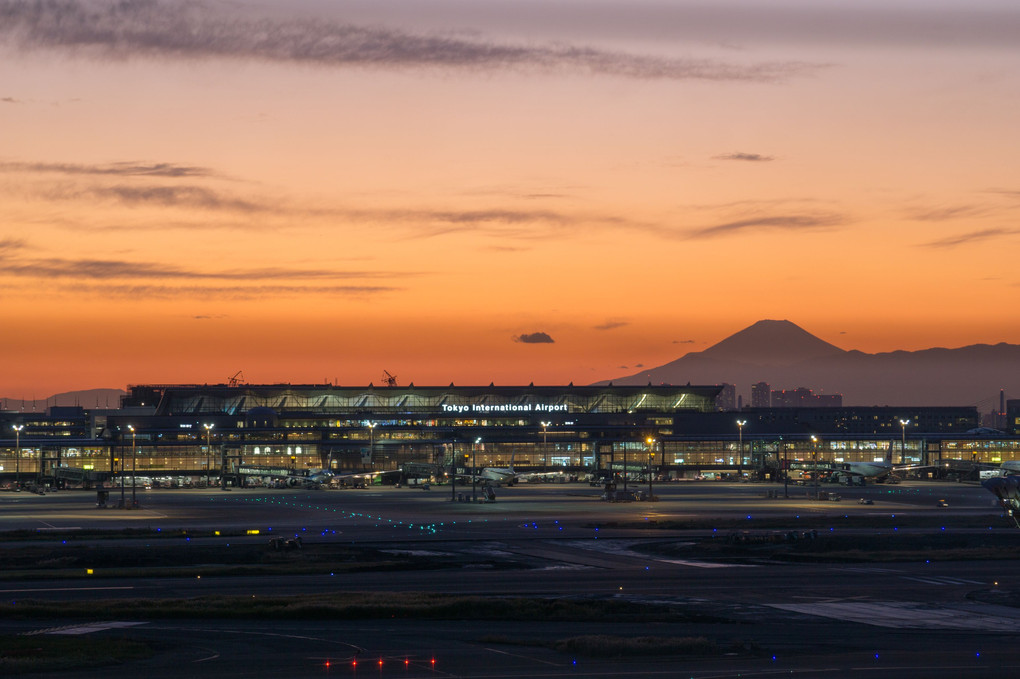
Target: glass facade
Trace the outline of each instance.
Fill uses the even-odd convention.
[[[23,425],[19,440],[0,438],[0,478],[9,480],[14,473],[33,478],[54,476],[57,470],[80,470],[97,482],[125,468],[150,475],[171,474],[196,477],[235,473],[244,465],[303,473],[324,468],[339,472],[395,471],[409,465],[514,467],[521,471],[559,469],[582,473],[611,468],[650,469],[660,476],[684,476],[708,471],[747,474],[773,479],[776,471],[792,465],[885,462],[908,465],[937,465],[948,470],[1020,460],[1020,440],[1010,436],[976,437],[957,432],[977,416],[968,409],[911,408],[912,428],[899,425],[904,409],[841,408],[835,419],[819,421],[819,412],[750,409],[736,413],[715,412],[718,386],[448,387],[338,387],[331,385],[149,385],[134,387],[120,409],[91,414],[76,408],[49,415],[4,413],[2,425],[10,432],[12,421]],[[737,432],[736,415],[746,422],[742,436]],[[818,429],[827,422],[834,431]],[[804,432],[809,421],[815,433]]]

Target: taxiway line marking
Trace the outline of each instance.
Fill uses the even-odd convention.
[[[15,589],[8,589],[0,590],[0,593],[44,592],[77,591],[92,591],[115,590],[127,590],[136,589],[132,586],[108,586],[106,587],[76,587],[54,588],[37,588]]]

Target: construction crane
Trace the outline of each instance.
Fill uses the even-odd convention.
[[[386,370],[384,368],[382,378],[387,387],[397,387],[397,377],[391,374]]]
[[[244,383],[243,371],[239,371],[229,378],[228,385],[230,387],[235,387],[243,383]]]

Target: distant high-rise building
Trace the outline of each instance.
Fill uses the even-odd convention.
[[[721,391],[716,399],[716,405],[718,410],[723,411],[731,411],[736,409],[736,390],[735,385],[723,383]]]
[[[772,408],[819,407],[842,407],[842,394],[820,395],[815,395],[811,389],[800,387],[794,390],[774,390],[770,392]]]
[[[771,402],[770,385],[765,382],[759,382],[751,385],[751,407],[756,408],[766,408],[771,407]]]
[[[1006,420],[1004,430],[1015,435],[1020,434],[1020,399],[1010,399],[1006,401],[1005,409],[1006,411]]]

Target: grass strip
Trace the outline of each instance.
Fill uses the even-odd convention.
[[[71,636],[41,635],[0,635],[0,676],[6,676],[50,671],[75,670],[113,665],[151,657],[155,652],[148,644],[136,640],[112,638],[104,638],[101,644],[94,639]]]
[[[595,658],[625,658],[632,657],[645,659],[650,656],[711,657],[725,655],[746,655],[762,653],[757,643],[734,642],[723,646],[704,637],[672,637],[644,636],[632,637],[613,635],[583,635],[556,640],[524,639],[494,635],[481,638],[482,643],[548,648],[565,654]]]
[[[654,606],[613,599],[554,599],[515,597],[499,598],[418,593],[338,593],[322,595],[282,596],[215,596],[164,600],[134,599],[68,602],[29,600],[6,601],[0,604],[0,618],[102,619],[135,620],[164,619],[237,619],[338,620],[391,619],[565,621],[717,622],[721,619],[677,606]]]

